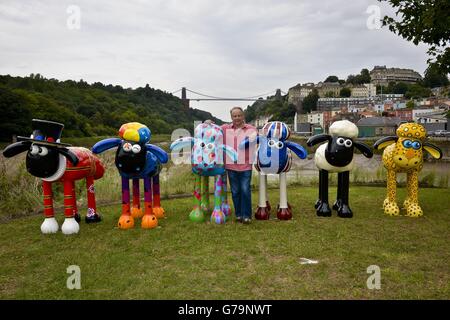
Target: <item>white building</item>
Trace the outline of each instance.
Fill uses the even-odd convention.
[[[351,93],[351,97],[359,98],[372,97],[376,96],[376,87],[375,85],[370,83],[365,83],[367,84],[354,85],[350,87]]]
[[[416,123],[419,119],[420,118],[427,115],[432,115],[430,114],[436,113],[436,110],[435,110],[431,108],[424,108],[422,109],[413,109],[412,111],[413,121],[416,121]]]
[[[262,128],[265,124],[269,122],[273,115],[270,115],[266,116],[261,116],[256,119],[255,118],[254,125],[257,129]]]
[[[308,119],[308,123],[313,124],[319,124],[323,129],[324,127],[324,114],[325,113],[321,112],[314,111],[308,114],[307,113]]]

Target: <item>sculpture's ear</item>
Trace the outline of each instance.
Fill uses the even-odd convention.
[[[158,159],[161,163],[167,163],[168,161],[168,154],[161,148],[155,145],[150,144],[146,144],[146,150],[154,154]]]
[[[363,143],[358,142],[354,141],[353,143],[354,147],[356,147],[364,156],[368,158],[372,158],[373,154],[373,153],[369,146]]]
[[[183,137],[172,142],[172,143],[170,146],[170,150],[172,151],[176,151],[187,147],[191,148],[194,143],[194,138],[192,137]]]
[[[20,142],[16,142],[8,146],[4,149],[3,154],[6,158],[12,157],[18,154],[26,151],[29,150],[31,143],[32,145],[31,141],[18,141]]]
[[[441,159],[443,155],[443,154],[442,150],[438,147],[430,143],[426,142],[424,142],[423,145],[423,149],[424,149],[428,152],[436,159]]]
[[[377,150],[380,150],[392,144],[397,142],[398,138],[397,136],[387,136],[389,137],[385,137],[378,140],[374,143],[373,148]]]
[[[98,142],[92,147],[92,152],[96,154],[101,153],[107,150],[118,146],[121,144],[122,140],[118,138],[107,138],[109,139],[105,139]]]
[[[57,148],[56,150],[61,154],[64,156],[75,166],[78,164],[79,160],[77,156],[73,152],[66,148]]]
[[[288,141],[285,142],[285,143],[287,147],[291,150],[301,159],[305,159],[307,156],[307,151],[300,145],[299,144]]]
[[[250,145],[257,144],[259,143],[259,136],[256,136],[252,141],[249,137],[245,137],[241,142],[238,147],[240,149],[246,149],[250,147]]]
[[[307,146],[311,147],[312,146],[326,141],[330,142],[332,138],[331,137],[330,135],[326,134],[319,134],[312,137],[307,140]]]
[[[232,148],[224,144],[222,144],[222,148],[226,155],[231,158],[234,163],[238,162],[237,161],[238,156],[236,151]]]

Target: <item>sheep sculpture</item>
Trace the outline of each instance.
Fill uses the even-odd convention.
[[[134,218],[142,218],[141,227],[145,229],[151,229],[158,226],[158,219],[164,217],[164,210],[161,206],[160,201],[160,194],[159,175],[163,164],[168,162],[168,156],[166,152],[159,147],[148,143],[151,138],[151,130],[146,126],[137,122],[123,124],[119,130],[119,138],[111,138],[102,140],[96,143],[92,149],[94,153],[101,153],[109,149],[117,148],[115,159],[115,164],[122,179],[122,214],[118,222],[119,229],[129,229],[134,227]],[[144,212],[140,207],[140,191],[139,182],[142,178],[144,186]],[[132,208],[130,208],[130,191],[129,182],[130,178],[133,182],[133,201]]]
[[[194,196],[195,202],[194,207],[189,216],[190,220],[196,222],[203,222],[209,213],[209,176],[215,177],[214,190],[214,208],[211,214],[210,221],[216,224],[224,224],[231,213],[231,209],[227,201],[227,182],[224,165],[224,154],[227,154],[234,163],[237,159],[237,154],[235,150],[227,145],[223,144],[223,130],[218,126],[211,123],[202,123],[197,126],[194,131],[194,137],[183,137],[176,140],[171,144],[170,148],[172,152],[172,156],[185,152],[191,154],[190,160],[195,179],[194,186]]]
[[[406,210],[406,215],[410,217],[419,217],[423,215],[423,211],[419,204],[418,195],[418,175],[423,167],[423,150],[429,152],[434,159],[442,159],[442,152],[437,146],[425,141],[427,134],[426,130],[422,125],[415,123],[403,123],[396,130],[396,136],[391,136],[380,139],[374,143],[374,149],[380,150],[384,148],[382,159],[384,167],[387,169],[387,195],[382,206],[386,215],[396,216],[400,214],[400,210],[396,202],[396,179],[397,173],[405,172],[407,176],[407,197],[404,202],[403,205]]]
[[[373,154],[369,147],[365,144],[353,140],[358,137],[358,129],[356,125],[347,120],[333,122],[329,129],[329,134],[322,134],[316,135],[307,140],[307,145],[310,147],[322,142],[326,142],[317,148],[314,158],[315,164],[319,170],[319,198],[315,205],[317,215],[327,217],[331,216],[332,211],[328,203],[328,173],[338,172],[338,176],[337,199],[332,208],[337,211],[338,216],[344,218],[351,218],[353,215],[349,205],[349,173],[354,167],[354,159],[353,155],[355,146],[366,158],[371,158]]]
[[[32,119],[33,134],[29,137],[17,136],[17,142],[6,147],[2,154],[6,157],[12,157],[27,150],[26,161],[27,172],[36,177],[41,178],[42,182],[44,198],[44,211],[45,219],[41,226],[41,232],[45,234],[56,233],[60,227],[54,216],[52,184],[56,182],[62,182],[64,186],[64,206],[65,220],[61,227],[62,233],[67,235],[78,233],[80,217],[77,208],[74,180],[86,179],[88,210],[85,219],[86,223],[97,222],[102,220],[96,209],[94,180],[102,178],[104,171],[104,167],[100,159],[93,155],[91,151],[85,148],[77,147],[72,147],[68,144],[61,143],[60,139],[64,125],[60,123],[37,119]]]
[[[267,197],[267,174],[278,174],[280,183],[280,202],[277,212],[277,218],[280,220],[290,220],[292,217],[292,209],[287,200],[287,180],[286,173],[290,170],[292,163],[292,155],[290,149],[301,159],[305,159],[307,155],[307,151],[301,146],[288,140],[290,135],[290,130],[286,124],[278,121],[268,123],[263,127],[261,132],[256,138],[257,146],[255,168],[259,173],[259,201],[257,209],[255,213],[255,218],[259,220],[269,220],[271,207]],[[252,143],[248,137],[241,142],[239,148],[249,148]]]

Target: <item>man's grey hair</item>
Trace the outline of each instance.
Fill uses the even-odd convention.
[[[233,107],[230,111],[230,116],[232,114],[233,110],[237,110],[235,109],[242,111],[240,112],[244,113],[244,110],[240,107],[236,106],[238,107]]]

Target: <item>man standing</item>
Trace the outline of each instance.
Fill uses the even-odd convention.
[[[237,222],[241,222],[247,224],[251,222],[252,215],[251,190],[252,164],[252,160],[254,153],[252,148],[241,150],[238,148],[241,141],[248,137],[252,140],[256,137],[257,131],[255,127],[245,123],[244,110],[240,107],[233,107],[230,112],[232,123],[222,125],[224,136],[224,144],[228,145],[236,150],[238,154],[238,159],[237,163],[232,163],[229,158],[225,160],[225,169],[227,170]]]

